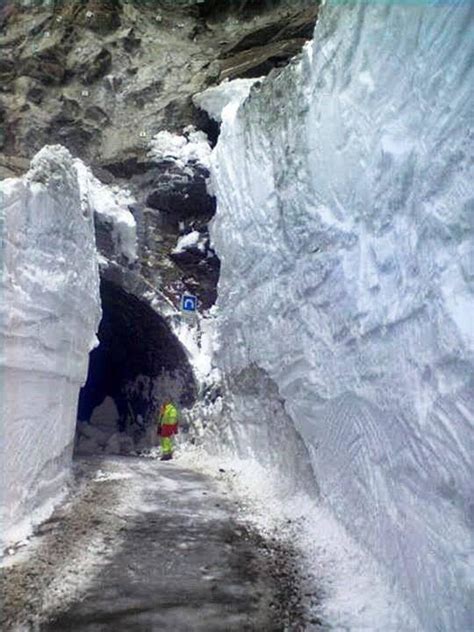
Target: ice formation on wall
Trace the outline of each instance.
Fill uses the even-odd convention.
[[[473,7],[465,2],[428,5],[343,4],[327,2],[323,7],[313,43],[305,48],[302,59],[255,86],[243,106],[224,108],[222,132],[212,159],[213,181],[219,205],[211,234],[222,264],[219,288],[220,348],[218,359],[235,403],[227,411],[232,420],[224,435],[241,450],[266,459],[274,419],[270,399],[281,398],[309,452],[323,501],[361,544],[376,557],[419,618],[421,630],[468,630],[470,613],[469,585],[472,581],[473,473],[474,375],[474,270],[472,168]],[[283,449],[290,450],[288,435]]]
[[[42,149],[32,161],[30,171],[22,178],[5,180],[0,185],[0,226],[2,266],[0,284],[0,500],[1,510],[0,548],[25,536],[34,521],[46,516],[58,499],[67,477],[75,429],[78,392],[86,377],[89,351],[96,343],[96,333],[100,318],[99,279],[94,236],[93,209],[81,190],[77,163],[65,148],[54,146]]]

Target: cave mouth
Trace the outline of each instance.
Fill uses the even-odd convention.
[[[87,380],[80,392],[78,405],[75,447],[76,453],[132,453],[149,448],[154,444],[155,424],[158,409],[164,398],[171,397],[179,407],[189,407],[195,402],[196,386],[191,366],[184,350],[164,319],[146,303],[112,282],[102,279],[100,288],[103,314],[98,333],[99,345],[91,352]]]

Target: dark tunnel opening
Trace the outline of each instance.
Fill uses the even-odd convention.
[[[179,407],[189,407],[195,402],[196,386],[191,366],[184,350],[164,319],[145,302],[130,294],[115,283],[101,279],[101,295],[103,315],[98,332],[99,346],[91,352],[87,381],[80,393],[78,405],[76,440],[76,453],[128,453],[148,448],[153,444],[154,430],[158,408],[165,397],[171,397]]]

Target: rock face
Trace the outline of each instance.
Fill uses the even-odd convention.
[[[148,153],[151,140],[162,129],[181,134],[189,124],[207,132],[214,143],[219,127],[191,102],[194,95],[226,78],[261,75],[285,63],[297,52],[311,35],[317,15],[318,2],[305,0],[260,2],[154,1],[86,0],[52,4],[7,2],[0,14],[2,57],[0,65],[0,177],[15,175],[28,169],[28,159],[46,143],[58,142],[91,165],[96,175],[104,182],[129,186],[137,201],[133,209],[138,227],[138,261],[131,276],[129,268],[106,272],[128,280],[128,291],[151,283],[176,304],[184,290],[198,294],[201,309],[207,309],[215,302],[219,262],[210,249],[200,257],[177,257],[170,254],[180,236],[196,229],[205,233],[216,204],[206,191],[207,169],[195,166],[188,170],[167,160],[150,160]],[[100,250],[107,258],[112,256],[109,230],[101,219],[96,222]]]
[[[318,12],[318,5],[293,13],[287,13],[285,16],[247,34],[235,43],[231,44],[225,48],[222,57],[220,78],[229,79],[259,77],[267,74],[275,67],[280,67],[286,65],[290,59],[300,52],[305,42],[312,37]]]
[[[164,129],[180,132],[188,124],[202,125],[203,117],[192,105],[191,96],[228,76],[239,76],[239,71],[229,72],[230,60],[240,53],[254,59],[254,67],[262,66],[262,47],[280,45],[268,57],[288,58],[298,50],[292,42],[310,38],[316,17],[316,8],[300,11],[303,2],[294,2],[291,11],[282,3],[273,3],[259,14],[249,14],[237,4],[231,19],[210,6],[205,13],[199,2],[115,2],[104,0],[60,3],[55,11],[37,5],[22,12],[13,1],[3,9],[2,40],[2,101],[7,112],[4,125],[8,132],[3,152],[29,158],[47,142],[59,141],[74,130],[86,132],[71,138],[68,148],[77,155],[98,165],[133,156],[144,156],[147,142],[152,135]],[[96,121],[89,111],[92,106],[107,114],[108,120]],[[272,66],[271,61],[266,67],[267,72]]]

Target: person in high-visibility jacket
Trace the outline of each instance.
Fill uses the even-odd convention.
[[[168,460],[172,459],[173,451],[174,448],[173,437],[178,431],[178,410],[170,400],[165,400],[160,409],[158,424],[158,433],[160,437],[161,456],[161,460]]]

